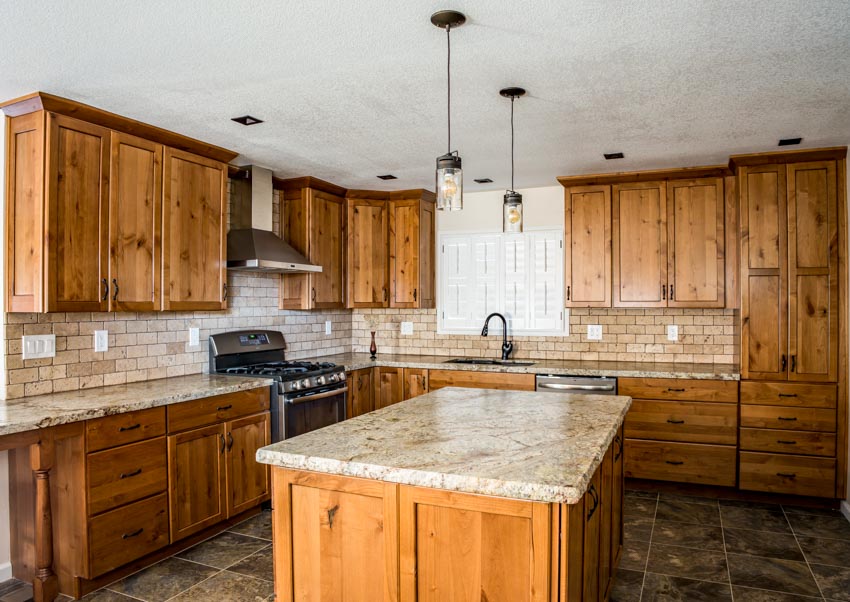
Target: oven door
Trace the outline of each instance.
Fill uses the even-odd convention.
[[[343,421],[346,416],[346,399],[348,388],[344,385],[325,388],[320,390],[302,393],[289,393],[281,396],[281,412],[282,424],[278,423],[278,434],[272,433],[276,440],[280,440],[278,435],[283,433],[283,438],[287,439]]]

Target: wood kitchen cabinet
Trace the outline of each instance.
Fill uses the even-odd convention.
[[[348,373],[347,378],[349,391],[348,391],[346,412],[347,418],[352,418],[373,411],[375,409],[375,386],[378,368],[366,368],[352,371]]]
[[[564,243],[566,251],[565,270],[565,307],[610,307],[612,302],[611,294],[612,270],[611,225],[611,188],[607,185],[568,187],[565,192],[565,234]]]
[[[415,368],[403,368],[404,388],[404,398],[405,400],[425,394],[429,392],[428,377],[428,370]]]
[[[375,389],[376,393],[375,400],[375,409],[380,409],[400,402],[405,399],[404,394],[405,389],[404,382],[404,369],[391,367],[380,367],[376,369],[376,376],[377,380]]]
[[[354,198],[347,196],[346,201],[347,230],[346,281],[346,308],[374,308],[389,307],[389,247],[388,243],[389,229],[389,207],[386,199]]]
[[[230,421],[225,425],[227,454],[227,517],[235,516],[266,501],[270,494],[270,472],[268,466],[258,463],[255,458],[257,450],[270,444],[270,414],[266,412]]]
[[[389,306],[395,308],[416,308],[423,309],[436,307],[435,258],[435,198],[432,192],[421,190],[391,192],[389,204],[389,261],[390,297]]]

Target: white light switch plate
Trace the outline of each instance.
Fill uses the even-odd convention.
[[[332,325],[331,321],[327,320],[329,321],[325,321],[325,334],[329,336],[332,332]]]
[[[23,348],[22,352],[24,360],[33,359],[37,359],[55,357],[55,335],[35,335],[23,336]]]
[[[407,322],[401,322],[401,335],[413,335],[413,322]]]
[[[678,329],[678,325],[672,324],[667,326],[667,337],[668,341],[678,341],[679,333]]]
[[[94,330],[94,352],[106,352],[108,349],[108,330]]]
[[[189,327],[189,346],[197,346],[200,344],[199,337],[199,328],[193,327]]]
[[[591,340],[602,341],[602,325],[587,325],[587,339]]]

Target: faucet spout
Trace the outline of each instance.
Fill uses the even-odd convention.
[[[509,359],[509,357],[513,350],[513,341],[508,341],[507,334],[507,322],[504,316],[500,313],[494,312],[487,316],[481,334],[483,336],[488,336],[489,330],[488,326],[491,318],[498,317],[503,322],[503,339],[501,359],[504,361]]]

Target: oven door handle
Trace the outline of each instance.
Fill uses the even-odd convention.
[[[348,392],[348,386],[320,393],[289,399],[284,399],[285,403],[290,404],[297,404],[304,403],[330,397]]]
[[[544,389],[569,390],[594,391],[614,391],[614,385],[589,385],[571,384],[549,383],[538,383],[536,387]]]

